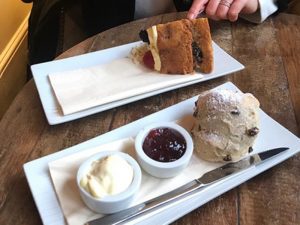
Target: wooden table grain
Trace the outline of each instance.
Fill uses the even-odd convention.
[[[264,111],[296,135],[300,134],[300,16],[280,14],[259,25],[255,25],[241,20],[235,23],[224,21],[216,22],[210,21],[212,34],[214,41],[245,66],[244,70],[227,76],[175,90],[67,123],[51,126],[47,123],[36,88],[33,81],[29,81],[16,98],[3,118],[0,123],[0,224],[36,225],[42,224],[21,165],[27,162],[69,147],[90,139],[196,95],[203,91],[219,85],[227,81],[231,81],[243,91],[253,93],[259,100]],[[300,156],[299,154],[215,199],[178,220],[174,224],[181,224],[258,225],[268,224],[285,225],[300,225]],[[178,12],[132,22],[109,30],[92,37],[65,52],[58,58],[63,58],[120,45],[138,40],[138,33],[140,29],[149,27],[150,25],[182,18],[186,15]]]

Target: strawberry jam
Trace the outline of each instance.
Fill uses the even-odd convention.
[[[146,155],[155,160],[161,162],[171,162],[177,160],[182,157],[186,150],[186,142],[183,136],[177,131],[171,128],[167,128],[161,127],[163,128],[159,128],[151,130],[146,137],[143,143],[143,149]]]
[[[146,52],[143,58],[143,62],[146,67],[148,67],[148,68],[153,70],[154,68],[154,60],[151,52],[150,50]]]

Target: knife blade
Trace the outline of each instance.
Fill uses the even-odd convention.
[[[289,149],[288,147],[281,147],[279,148],[271,149],[263,152],[247,156],[247,157],[236,162],[228,163],[222,166],[208,172],[199,178],[191,181],[184,185],[174,190],[162,195],[144,202],[132,207],[113,214],[109,215],[87,222],[86,225],[121,224],[137,217],[145,214],[151,211],[167,204],[175,201],[187,196],[193,192],[200,190],[204,187],[210,184],[229,176],[245,170],[253,166],[256,166],[269,159]]]

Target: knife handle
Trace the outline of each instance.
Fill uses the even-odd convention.
[[[162,206],[186,196],[192,192],[204,186],[199,180],[194,180],[174,190],[162,195],[144,202],[132,207],[113,214],[102,217],[88,222],[86,225],[93,225],[114,224],[112,225],[120,224],[126,221],[133,219],[146,213],[159,208]]]

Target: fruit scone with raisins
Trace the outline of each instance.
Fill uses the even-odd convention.
[[[195,122],[191,133],[194,141],[194,149],[200,158],[211,162],[237,161],[244,157],[253,150],[252,147],[259,133],[259,101],[250,93],[240,93],[235,91],[224,89],[219,90],[211,90],[200,94],[196,103],[194,114]]]
[[[135,61],[144,63],[148,67],[165,74],[193,74],[195,71],[203,73],[210,73],[213,69],[213,53],[212,42],[208,20],[207,18],[197,18],[199,19],[192,20],[184,19],[163,24],[158,24],[140,32],[140,38],[147,44],[137,49],[133,49],[132,54]]]

